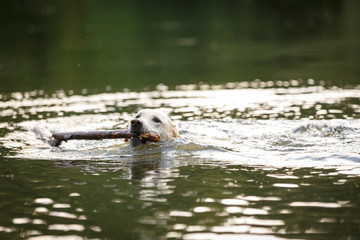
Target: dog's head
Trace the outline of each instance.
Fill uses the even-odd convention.
[[[151,109],[144,109],[139,111],[136,115],[134,119],[129,122],[127,127],[130,132],[140,134],[150,131],[156,133],[160,136],[160,140],[167,140],[174,137],[179,137],[179,133],[174,123],[173,123],[168,115],[159,110]],[[140,145],[142,142],[138,139],[131,139],[130,144],[134,146]]]

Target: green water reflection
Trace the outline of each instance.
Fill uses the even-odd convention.
[[[202,82],[213,83],[221,83],[235,81],[251,81],[257,78],[266,81],[313,78],[317,80],[324,80],[328,85],[353,86],[358,84],[360,56],[359,1],[353,0],[305,1],[269,1],[263,0],[225,1],[54,1],[0,1],[0,79],[1,85],[0,92],[27,91],[38,89],[53,91],[58,89],[71,90],[78,93],[87,88],[87,93],[100,92],[108,90],[117,91],[129,88],[136,91],[154,87],[159,83],[164,83],[172,87],[177,85]]]
[[[58,236],[74,235],[88,238],[127,239],[142,239],[167,237],[169,239],[199,237],[208,234],[239,234],[254,234],[261,237],[269,235],[290,239],[345,239],[359,236],[359,218],[352,213],[359,212],[359,177],[352,178],[331,169],[323,169],[315,170],[311,168],[293,169],[284,168],[267,170],[241,166],[194,165],[166,168],[157,168],[155,162],[147,161],[133,162],[129,169],[121,162],[79,162],[27,161],[5,160],[0,162],[0,190],[1,194],[0,235],[2,239],[35,236],[40,234]],[[112,170],[115,165],[119,167],[117,171],[104,171],[107,167]],[[142,176],[136,175],[135,179],[131,176],[140,172]]]
[[[0,136],[0,239],[19,239],[50,235],[86,239],[250,239],[357,239],[360,235],[359,157],[356,148],[358,136],[359,100],[356,89],[342,89],[359,86],[360,66],[360,1],[354,0],[302,1],[298,0],[180,1],[135,1],[5,0],[0,2],[0,99],[1,103]],[[118,127],[141,106],[168,108],[183,126],[182,131],[210,141],[213,137],[199,130],[214,130],[228,142],[239,135],[238,144],[243,146],[237,156],[232,154],[232,165],[225,163],[226,147],[214,157],[214,147],[202,148],[195,144],[184,144],[174,154],[169,149],[165,158],[159,153],[137,156],[119,153],[119,145],[91,144],[87,153],[83,144],[61,149],[51,149],[36,138],[30,128],[38,122],[49,123],[56,129],[63,127],[110,128]],[[290,161],[306,164],[323,163],[314,168],[283,166],[276,168],[268,166],[286,153],[295,153],[299,148],[305,150]],[[275,132],[286,125],[295,118],[308,136],[290,139]],[[267,120],[275,127],[270,133],[256,134],[265,122],[252,125],[246,121]],[[251,160],[255,156],[266,164],[236,164],[237,157]],[[147,92],[143,90],[154,89],[160,82],[177,91]],[[330,119],[343,119],[345,124],[331,131]],[[255,132],[247,137],[245,128],[237,135],[230,131],[240,125]],[[205,97],[204,92],[188,92],[194,85],[196,90],[214,89],[212,97]],[[339,136],[313,139],[323,132],[335,134],[339,130]],[[303,119],[325,120],[322,124],[307,124]],[[259,155],[254,150],[268,153],[277,149],[279,155]],[[244,98],[237,98],[232,90],[243,89]],[[246,101],[248,97],[256,99],[239,106],[237,99]],[[246,146],[260,145],[249,154]],[[115,94],[127,89],[133,90],[127,95]],[[327,163],[326,157],[345,165]],[[193,153],[181,156],[193,147],[198,149]],[[24,159],[15,158],[20,152]],[[273,90],[277,92],[248,90]],[[342,88],[326,88],[334,85]]]

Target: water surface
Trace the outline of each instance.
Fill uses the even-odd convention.
[[[359,0],[302,1],[298,0],[180,1],[128,1],[2,0],[0,7],[0,239],[180,239],[191,240],[262,239],[354,240],[360,237],[360,135],[360,63]],[[123,129],[128,121],[142,108],[161,108],[170,114],[180,130],[181,138],[133,149],[122,140],[84,141],[68,141],[57,147],[48,146],[47,137],[51,132]]]
[[[2,196],[0,230],[5,239],[20,237],[36,239],[42,235],[51,239],[61,235],[73,239],[91,238],[132,239],[237,239],[241,237],[256,239],[332,239],[359,236],[359,196],[360,166],[359,145],[360,123],[358,119],[360,106],[360,89],[325,88],[320,86],[279,88],[250,88],[241,83],[229,83],[225,85],[183,85],[174,90],[165,90],[164,84],[157,87],[164,90],[145,92],[107,93],[84,96],[59,93],[46,97],[40,92],[14,93],[1,102],[2,116],[2,135],[1,188]],[[159,108],[170,112],[181,133],[181,138],[133,149],[125,142],[116,139],[99,141],[74,140],[64,143],[59,147],[52,147],[43,139],[47,131],[93,130],[123,128],[139,108]]]

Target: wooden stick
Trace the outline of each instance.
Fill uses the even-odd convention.
[[[160,140],[160,136],[157,134],[152,132],[148,132],[141,134],[132,133],[128,131],[124,130],[107,130],[105,131],[93,131],[85,132],[87,131],[71,132],[65,132],[53,133],[51,138],[48,141],[51,146],[58,146],[63,142],[61,141],[66,141],[75,139],[92,140],[99,140],[106,139],[123,138],[127,139],[134,138],[138,138],[144,141],[156,142]]]

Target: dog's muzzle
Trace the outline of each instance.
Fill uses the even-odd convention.
[[[143,122],[141,120],[137,119],[133,119],[132,121],[131,119],[130,126],[130,132],[139,134],[144,133],[143,124]]]
[[[131,133],[141,134],[145,132],[143,126],[143,122],[141,120],[137,119],[132,119],[130,123],[130,127],[129,129]],[[138,138],[132,138],[131,140],[130,138],[130,143],[133,147],[141,145],[145,143],[146,142]]]

